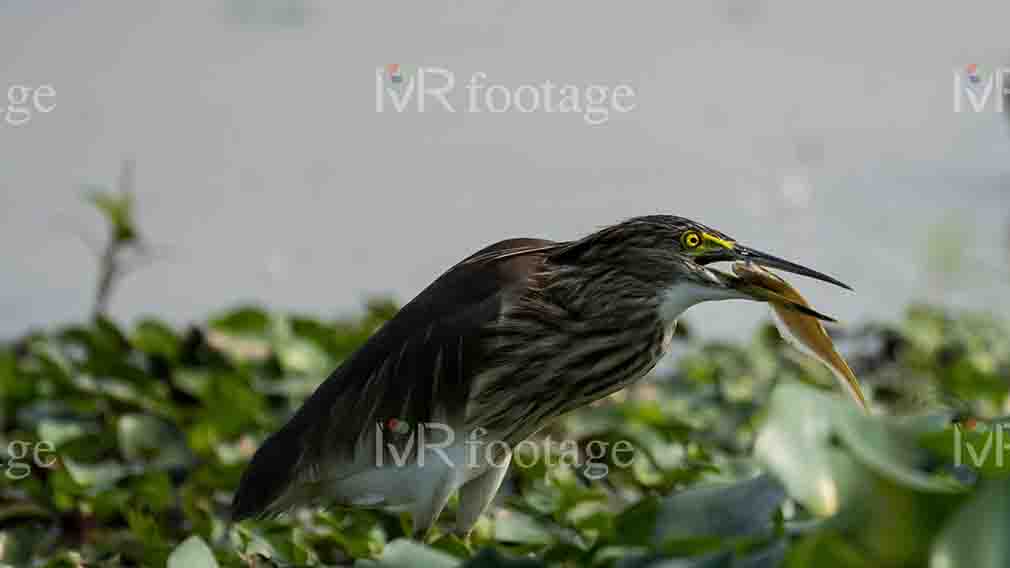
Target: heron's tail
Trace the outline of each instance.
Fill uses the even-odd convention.
[[[231,510],[232,520],[237,521],[252,517],[261,517],[272,513],[273,505],[289,488],[294,478],[295,469],[300,457],[301,445],[287,428],[283,428],[267,438],[257,451],[242,475],[239,486],[234,496]]]

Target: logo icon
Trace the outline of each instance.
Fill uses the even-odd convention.
[[[387,88],[392,88],[399,90],[409,87],[409,84],[413,82],[414,72],[415,70],[413,66],[390,63],[383,66],[381,74],[384,82]]]
[[[387,429],[396,434],[405,434],[410,431],[410,427],[408,423],[404,421],[399,420],[396,418],[391,418],[387,420],[385,425]]]
[[[386,64],[386,70],[387,78],[391,83],[398,84],[402,82],[402,76],[399,64]]]
[[[970,82],[975,85],[979,84],[981,80],[978,73],[979,69],[977,64],[973,63],[966,65],[965,70],[967,76]]]

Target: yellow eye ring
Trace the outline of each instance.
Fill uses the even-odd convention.
[[[692,249],[696,248],[701,245],[702,240],[699,234],[695,231],[691,231],[684,234],[681,239],[683,245],[687,248]]]

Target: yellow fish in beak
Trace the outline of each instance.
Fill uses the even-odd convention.
[[[739,262],[733,265],[733,272],[739,277],[746,292],[767,301],[772,309],[777,328],[785,340],[801,351],[819,360],[829,368],[842,386],[865,411],[868,407],[858,380],[847,363],[837,351],[831,339],[817,317],[811,316],[807,310],[813,311],[800,293],[782,278],[752,263]]]

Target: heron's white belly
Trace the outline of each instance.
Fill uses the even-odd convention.
[[[382,507],[396,510],[409,508],[419,503],[430,503],[436,495],[442,492],[452,493],[467,482],[483,474],[490,465],[484,458],[484,444],[458,441],[444,448],[428,448],[399,460],[386,456],[369,467],[348,477],[332,480],[325,485],[324,491],[327,500],[347,505],[366,507]]]

